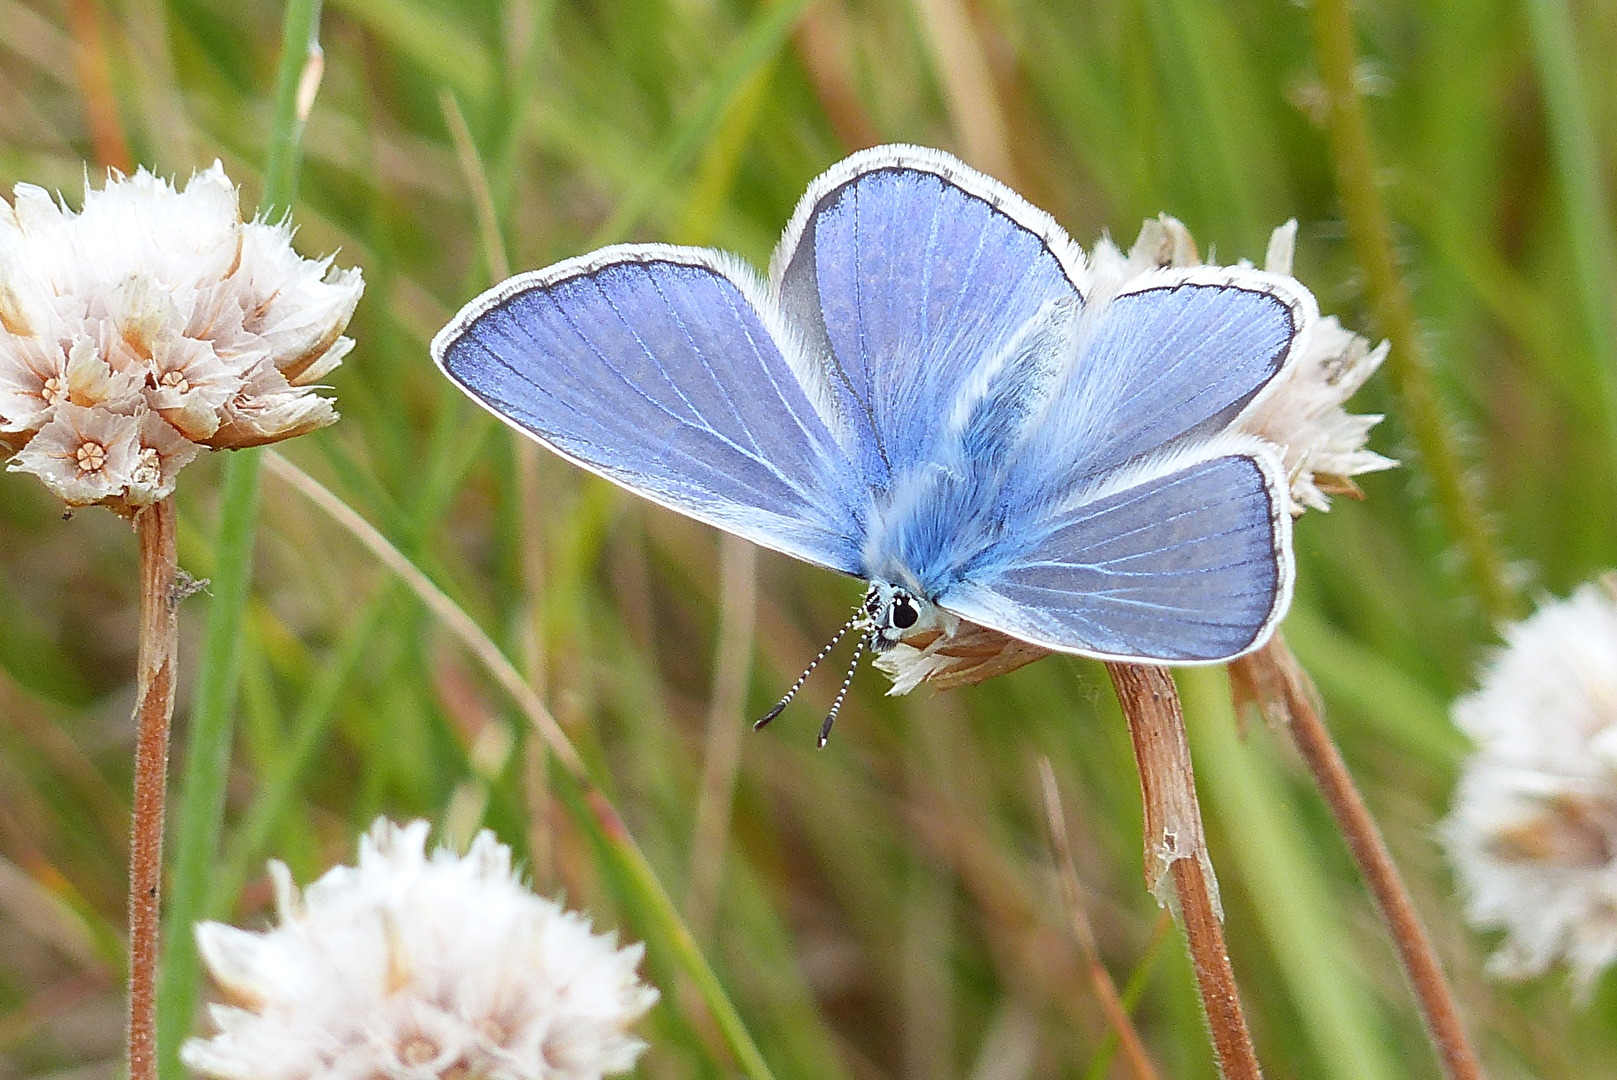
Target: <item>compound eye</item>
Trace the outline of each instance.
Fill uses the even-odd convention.
[[[895,599],[892,611],[892,624],[900,629],[906,629],[914,625],[918,620],[919,614],[909,597],[900,596]]]

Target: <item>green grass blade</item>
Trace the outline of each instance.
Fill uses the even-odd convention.
[[[666,142],[665,147],[643,175],[643,179],[619,204],[612,217],[598,229],[590,245],[596,247],[621,241],[630,235],[656,200],[665,197],[671,183],[697,152],[735,102],[746,94],[756,73],[764,69],[778,53],[808,6],[809,0],[781,0],[758,15],[715,76],[708,91]]]
[[[1607,484],[1617,479],[1617,321],[1613,317],[1613,305],[1617,300],[1617,239],[1613,232],[1611,194],[1604,180],[1609,150],[1602,148],[1586,97],[1571,10],[1560,0],[1528,0],[1526,7],[1538,75],[1544,96],[1551,144],[1562,201],[1579,309],[1590,354],[1587,380],[1599,402],[1606,448]]]
[[[250,583],[260,488],[259,451],[231,453],[225,465],[214,574],[181,785],[177,795],[166,942],[157,991],[158,1064],[161,1080],[182,1080],[185,1073],[178,1056],[181,1043],[189,1035],[201,993],[201,971],[191,927],[205,916],[210,872],[218,849],[240,670],[244,612]],[[272,220],[289,212],[294,194],[300,139],[313,91],[305,78],[310,58],[318,51],[319,0],[289,0],[285,13],[262,213]]]

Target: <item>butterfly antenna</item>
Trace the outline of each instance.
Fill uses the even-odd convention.
[[[870,646],[872,634],[868,632],[859,639],[845,678],[822,725],[817,744],[822,750],[827,744],[830,732],[849,690],[863,652]]]
[[[841,628],[813,659],[776,705],[766,714],[754,723],[754,729],[759,730],[766,726],[782,712],[802,687],[818,665],[853,627],[866,617],[861,607]]]

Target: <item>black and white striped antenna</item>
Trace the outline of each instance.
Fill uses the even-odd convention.
[[[787,706],[799,691],[816,668],[850,630],[868,618],[862,604],[860,609],[845,623],[813,659],[776,705],[754,724],[754,730],[760,730],[777,717]],[[837,700],[839,706],[842,695]],[[829,731],[829,722],[825,728]],[[821,745],[825,742],[822,736]]]

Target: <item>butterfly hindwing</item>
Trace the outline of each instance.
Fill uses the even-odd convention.
[[[1039,520],[1024,523],[1022,536],[991,549],[937,598],[940,605],[965,619],[1050,648],[1101,657],[1195,663],[1227,659],[1261,643],[1286,605],[1290,591],[1289,521],[1282,480],[1271,456],[1247,440],[1225,438],[1206,447],[1150,462]]]
[[[796,375],[784,337],[764,312],[761,287],[745,268],[714,251],[654,245],[615,247],[510,280],[473,301],[433,342],[433,353],[445,372],[489,409],[576,462],[641,495],[773,549],[846,573],[857,573],[861,515],[868,491]]]

